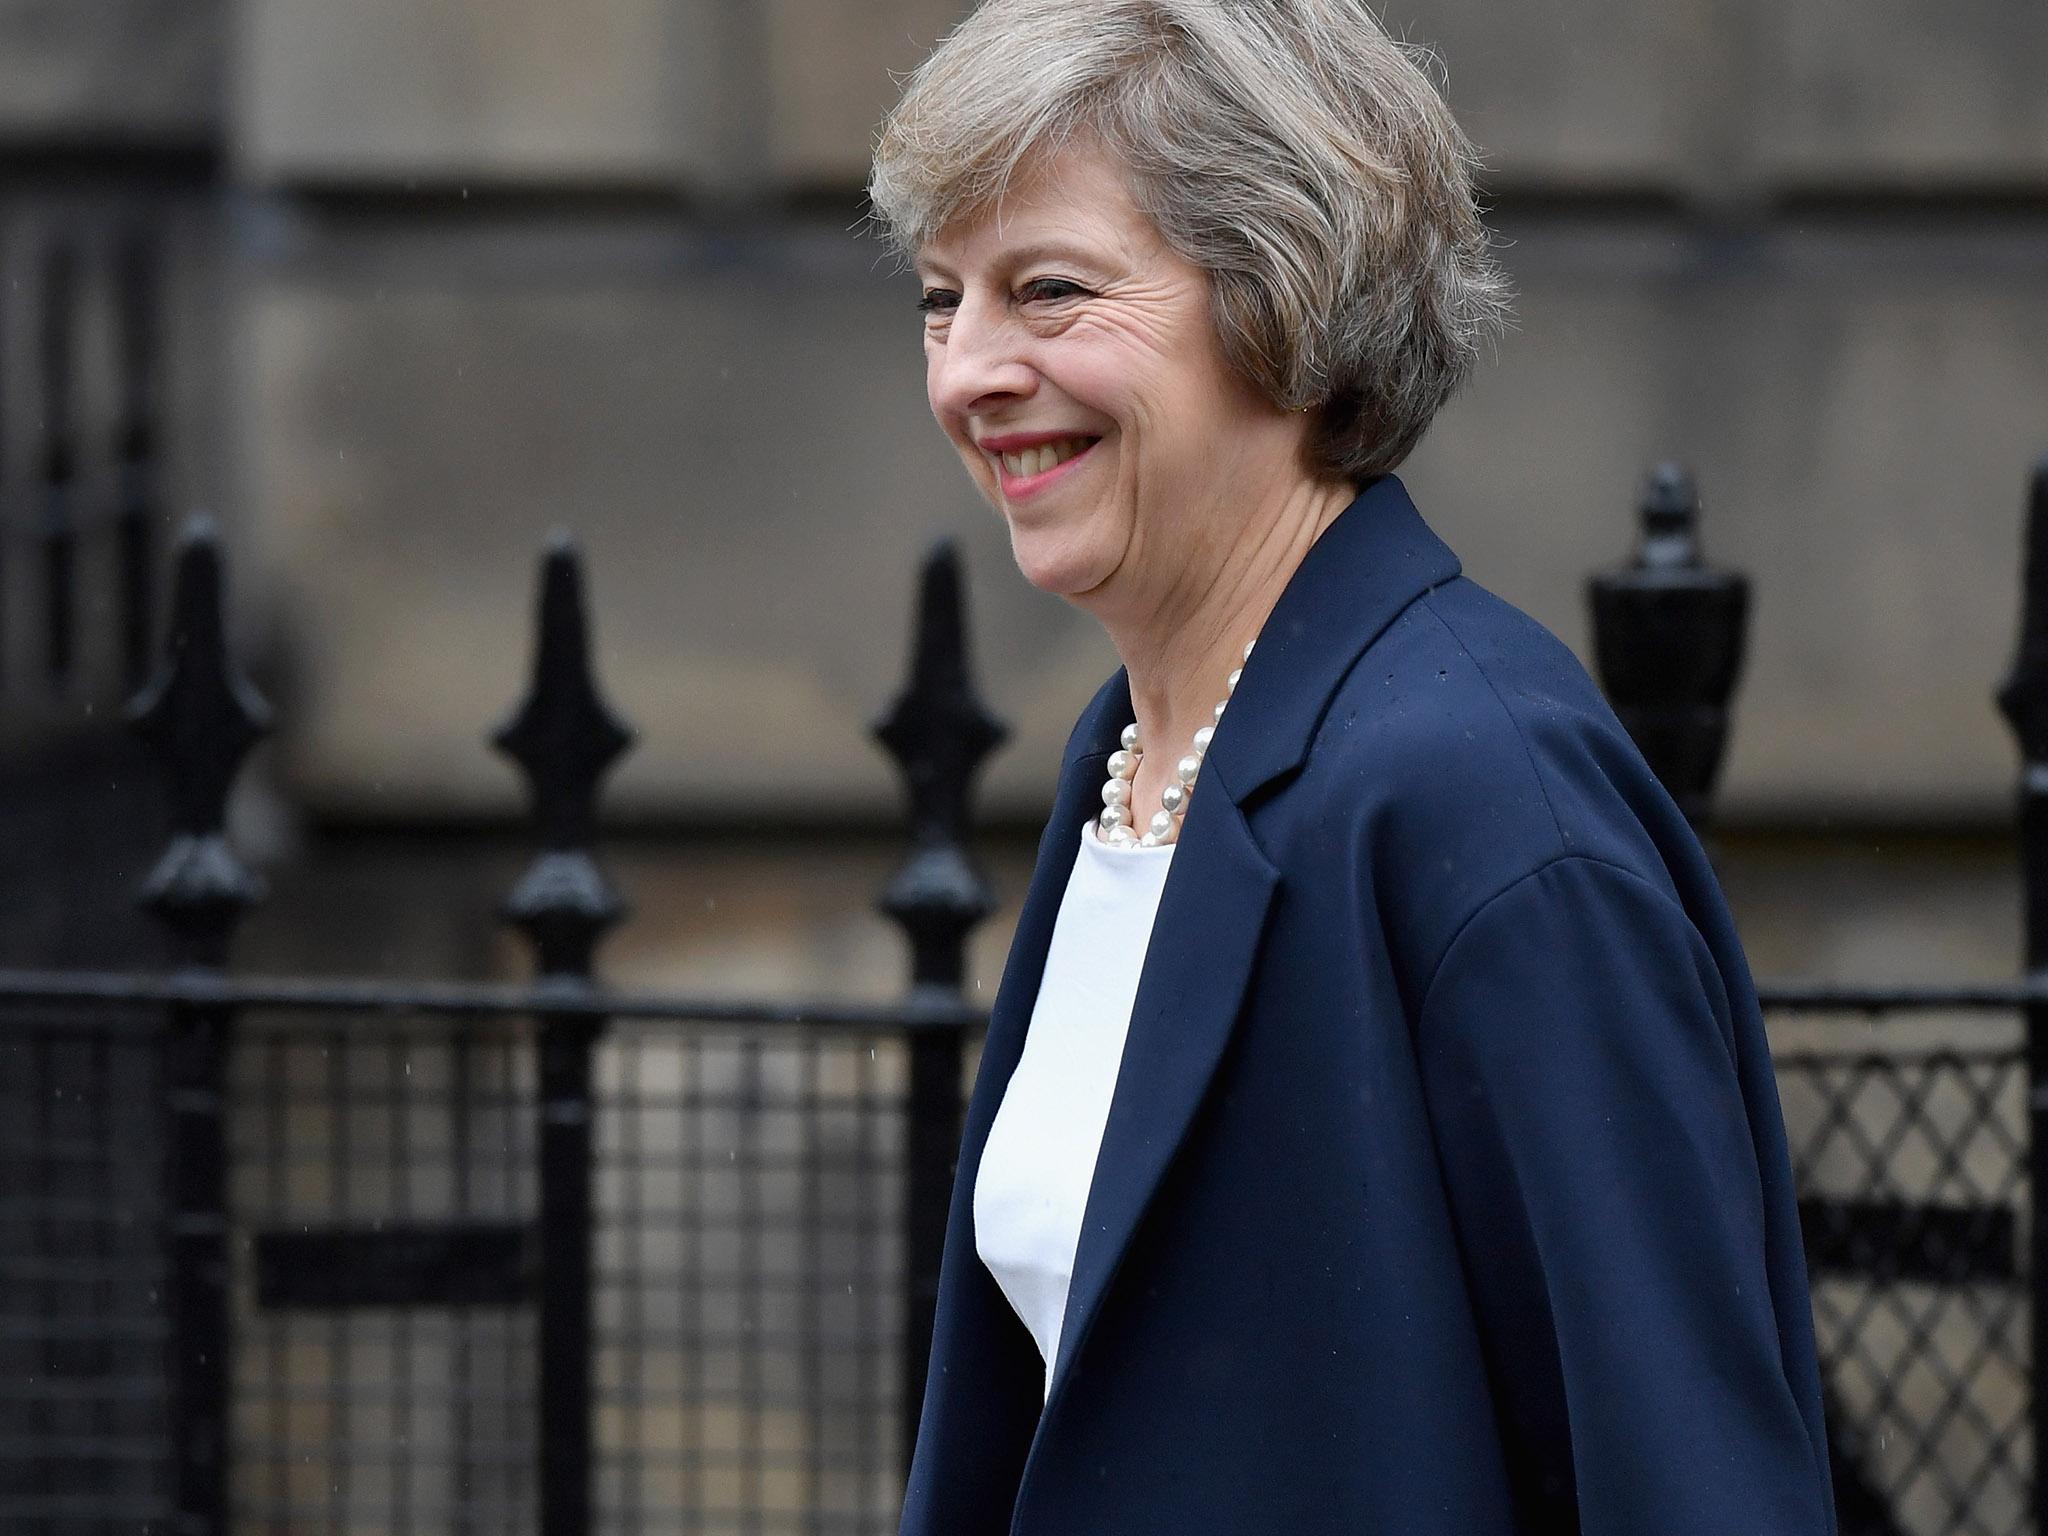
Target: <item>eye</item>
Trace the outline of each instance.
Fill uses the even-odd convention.
[[[1046,277],[1033,280],[1023,285],[1019,292],[1024,299],[1054,302],[1085,295],[1087,291],[1080,285],[1069,280],[1055,277]]]
[[[958,306],[961,297],[954,291],[937,288],[926,288],[917,302],[918,310],[927,315],[949,313]]]

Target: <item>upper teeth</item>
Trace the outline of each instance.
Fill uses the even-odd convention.
[[[1092,439],[1077,437],[1055,441],[1012,453],[1002,453],[998,456],[1006,472],[1013,477],[1023,477],[1042,473],[1076,456],[1091,445]]]

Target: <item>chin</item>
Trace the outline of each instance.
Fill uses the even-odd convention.
[[[1033,586],[1052,595],[1073,600],[1095,589],[1108,577],[1114,562],[1104,559],[1101,551],[1091,547],[1087,541],[1058,537],[1039,531],[1024,532],[1013,521],[1010,527],[1013,556],[1020,573]]]

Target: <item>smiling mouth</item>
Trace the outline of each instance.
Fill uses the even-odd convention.
[[[1014,479],[1029,478],[1049,471],[1087,451],[1101,439],[1083,436],[1063,439],[1014,452],[999,453],[995,456],[1008,476]]]

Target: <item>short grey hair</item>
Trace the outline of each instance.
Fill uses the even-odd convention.
[[[1208,274],[1217,333],[1229,362],[1281,409],[1317,409],[1316,470],[1358,483],[1404,460],[1505,320],[1509,292],[1475,199],[1476,155],[1428,73],[1429,56],[1389,37],[1361,0],[984,0],[913,73],[881,130],[868,191],[875,220],[896,249],[912,256],[949,224],[992,206],[1029,158],[1092,141],[1123,167],[1135,200],[1171,248]]]

